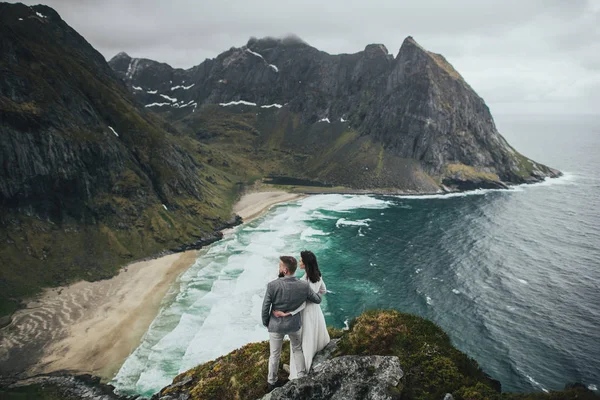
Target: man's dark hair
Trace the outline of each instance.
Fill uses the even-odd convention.
[[[280,256],[280,259],[284,264],[287,267],[289,274],[293,275],[295,273],[297,266],[297,260],[292,256]]]

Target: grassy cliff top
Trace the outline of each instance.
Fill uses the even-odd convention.
[[[571,388],[560,392],[515,394],[500,392],[500,383],[483,372],[477,362],[455,348],[446,333],[434,323],[420,317],[391,310],[366,311],[352,322],[348,331],[330,329],[332,338],[341,338],[334,356],[353,355],[391,355],[399,357],[404,374],[396,388],[392,388],[392,397],[402,399],[443,399],[446,393],[451,393],[455,399],[483,400],[518,399],[596,399],[600,398],[592,392],[584,388]],[[266,381],[269,351],[269,346],[267,341],[247,345],[215,360],[200,365],[177,376],[173,382],[179,386],[163,389],[159,396],[167,395],[176,396],[185,391],[191,395],[190,399],[257,399],[264,395],[267,389]],[[285,344],[281,365],[289,361],[289,343]],[[279,373],[281,379],[288,375],[281,369]]]

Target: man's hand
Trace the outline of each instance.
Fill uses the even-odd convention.
[[[292,314],[288,312],[284,312],[277,310],[273,310],[272,312],[273,316],[280,318],[281,317],[286,317],[291,315]]]

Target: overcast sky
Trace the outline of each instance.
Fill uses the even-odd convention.
[[[244,45],[249,37],[278,36],[294,33],[313,46],[330,53],[352,53],[362,50],[368,43],[383,43],[395,57],[405,37],[411,35],[424,47],[445,56],[495,112],[600,113],[600,0],[410,0],[258,0],[254,1],[238,0],[204,1],[200,0],[47,0],[46,4],[56,9],[62,17],[108,59],[123,50],[133,57],[144,57],[167,63],[175,67],[189,68],[230,48]],[[24,1],[32,6],[40,1]]]

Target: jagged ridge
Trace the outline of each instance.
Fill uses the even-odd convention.
[[[246,46],[231,49],[188,70],[177,69],[148,59],[132,59],[123,53],[108,62],[126,82],[140,102],[163,114],[183,130],[193,135],[202,129],[206,117],[197,115],[215,112],[211,105],[220,105],[228,112],[222,119],[237,121],[240,113],[258,113],[250,123],[260,138],[254,141],[254,146],[262,151],[274,148],[291,152],[302,158],[280,172],[297,177],[308,178],[356,188],[392,188],[434,193],[445,185],[461,189],[506,187],[505,184],[535,182],[561,173],[530,160],[516,152],[498,132],[488,108],[483,101],[443,56],[426,51],[411,37],[407,37],[395,58],[380,44],[368,45],[364,51],[354,54],[329,55],[297,40],[273,39],[251,39]],[[212,134],[219,137],[223,132],[213,128]],[[268,109],[260,107],[278,105]]]

